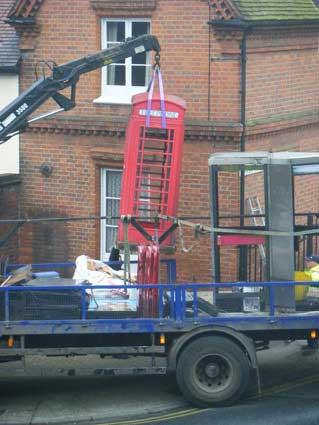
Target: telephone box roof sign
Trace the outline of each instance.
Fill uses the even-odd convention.
[[[176,120],[180,119],[180,113],[186,111],[186,102],[182,99],[176,96],[172,95],[165,95],[165,104],[167,109],[165,110],[166,118]],[[132,116],[138,116],[145,117],[147,113],[147,102],[148,98],[145,93],[141,93],[132,97],[133,111]],[[159,93],[154,93],[152,100],[152,105],[150,113],[151,118],[158,118],[159,122],[151,120],[151,127],[161,125],[161,120],[160,120],[162,112],[161,110],[160,97]],[[171,106],[171,108],[168,107]]]
[[[184,138],[184,117],[186,104],[183,99],[170,95],[165,95],[165,104],[166,128],[162,128],[162,116],[161,99],[159,93],[154,93],[152,99],[149,127],[146,126],[146,119],[148,103],[148,92],[133,96],[132,101],[133,107],[126,133],[125,155],[120,205],[120,215],[130,215],[137,218],[139,223],[153,239],[160,238],[170,226],[169,222],[160,219],[156,224],[154,218],[159,214],[164,215],[175,216],[177,211],[177,205],[181,167],[182,149]],[[129,242],[133,244],[145,243],[145,237],[135,228],[129,225]],[[124,231],[123,224],[119,222],[118,241],[124,242]],[[164,243],[169,244],[172,239],[166,239]]]
[[[211,155],[209,159],[209,166],[218,165],[228,166],[237,165],[242,165],[255,166],[271,164],[283,164],[300,165],[315,164],[319,163],[319,152],[276,152],[274,153],[261,151],[259,152],[230,152]]]

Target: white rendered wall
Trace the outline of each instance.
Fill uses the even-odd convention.
[[[15,136],[5,143],[0,145],[0,174],[19,173],[19,136]],[[19,79],[18,75],[10,74],[4,74],[0,73],[0,110],[5,106],[7,106],[9,102],[15,98],[19,95]]]

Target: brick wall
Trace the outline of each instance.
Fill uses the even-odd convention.
[[[267,119],[272,120],[293,117],[294,113],[299,115],[303,112],[318,110],[319,78],[318,67],[319,61],[317,31],[309,29],[298,30],[294,29],[271,31],[267,30],[259,31],[248,38],[247,47],[247,117],[247,121]]]
[[[207,119],[207,112],[208,58],[209,47],[208,40],[209,27],[207,24],[208,8],[206,1],[190,0],[185,8],[185,2],[181,0],[162,0],[157,2],[157,6],[151,17],[151,23],[152,33],[158,37],[162,47],[161,60],[166,91],[182,97],[186,100],[188,118],[195,119]],[[71,2],[67,3],[63,0],[53,0],[43,4],[37,16],[37,21],[41,29],[40,35],[34,38],[35,51],[26,53],[22,70],[21,78],[23,91],[29,87],[34,80],[34,66],[37,61],[50,58],[59,64],[93,53],[101,49],[101,16],[108,16],[107,8],[104,15],[100,16],[91,6],[91,2],[87,0],[75,3]],[[68,112],[67,116],[97,116],[107,120],[116,118],[120,115],[127,117],[130,111],[130,106],[98,104],[91,102],[101,95],[101,70],[96,70],[82,76],[77,86],[77,108]],[[126,11],[125,17],[130,17],[130,12]],[[109,11],[112,17],[114,13],[110,7]],[[141,10],[141,17],[145,16]]]

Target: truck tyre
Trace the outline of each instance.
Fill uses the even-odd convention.
[[[204,336],[196,339],[189,343],[182,351],[178,359],[176,372],[178,385],[185,398],[193,404],[200,407],[207,407],[232,404],[240,397],[247,387],[250,377],[250,363],[246,354],[238,345],[227,338],[222,336]]]

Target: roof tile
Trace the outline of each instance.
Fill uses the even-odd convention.
[[[19,40],[18,36],[13,28],[9,24],[5,23],[5,20],[12,6],[13,6],[14,0],[1,0],[0,3],[0,68],[7,69],[13,68],[14,70],[17,65],[20,58],[19,44]]]
[[[9,17],[13,20],[19,18],[32,18],[34,17],[41,6],[44,0],[16,0],[12,2],[11,3],[11,8],[9,12]]]
[[[237,7],[244,20],[253,21],[268,20],[266,21],[277,20],[319,20],[319,9],[313,0],[238,0],[232,0],[233,4]]]

